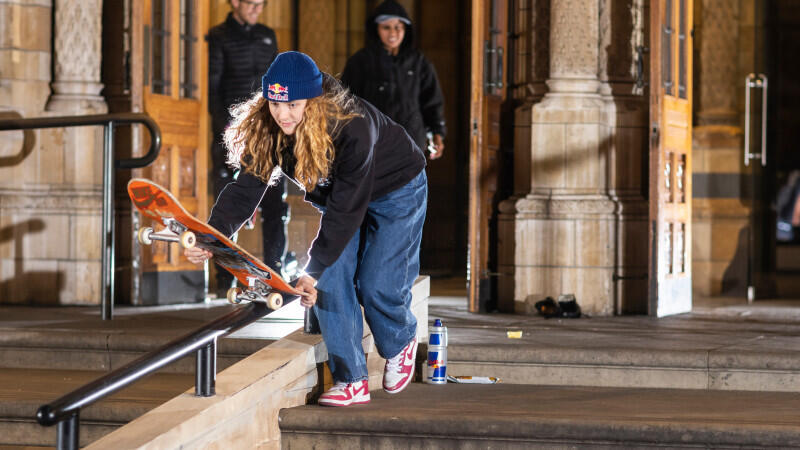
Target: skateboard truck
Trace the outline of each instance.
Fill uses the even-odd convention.
[[[196,237],[194,233],[188,230],[181,224],[173,219],[164,219],[166,226],[163,230],[156,232],[150,227],[145,227],[138,229],[137,236],[139,242],[144,245],[151,245],[153,241],[178,242],[183,248],[191,248],[195,246],[196,242]]]
[[[245,300],[253,302],[265,303],[270,309],[275,310],[279,309],[283,303],[283,299],[281,294],[272,290],[268,285],[264,283],[256,277],[247,277],[249,286],[244,290],[238,287],[232,287],[227,292],[227,299],[230,304],[238,304]]]

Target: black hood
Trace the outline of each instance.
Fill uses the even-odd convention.
[[[367,18],[365,23],[366,37],[366,47],[372,48],[383,49],[383,45],[379,37],[375,20],[379,15],[391,15],[401,17],[411,22],[411,20],[403,6],[394,0],[386,0],[376,7],[372,14]],[[413,24],[409,23],[406,26],[404,39],[400,47],[398,54],[402,54],[413,48],[414,37]]]

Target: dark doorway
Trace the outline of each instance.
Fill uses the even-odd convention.
[[[756,58],[754,74],[764,73],[767,85],[751,89],[751,112],[749,140],[751,151],[763,154],[766,158],[766,165],[759,160],[753,160],[753,226],[754,232],[752,285],[756,291],[750,298],[800,298],[800,57],[800,3],[795,0],[773,0],[757,3],[759,12],[763,14],[763,31],[756,34],[755,49],[763,49],[763,63]],[[767,88],[766,127],[766,146],[761,145],[761,95]]]

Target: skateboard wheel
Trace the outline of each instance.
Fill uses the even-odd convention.
[[[239,304],[241,301],[238,296],[243,292],[240,288],[236,287],[231,287],[227,292],[227,301],[231,304]]]
[[[137,235],[138,242],[144,245],[151,245],[152,241],[150,237],[154,230],[150,227],[143,227],[138,230]]]
[[[193,248],[196,243],[196,237],[194,233],[190,231],[186,231],[180,234],[180,241],[181,245],[185,248]]]
[[[266,302],[267,306],[271,309],[276,310],[281,307],[283,302],[282,299],[282,295],[278,293],[272,293],[267,296]]]

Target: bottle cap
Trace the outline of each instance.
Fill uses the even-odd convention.
[[[441,319],[435,319],[434,324],[435,327],[441,327],[442,325]]]

